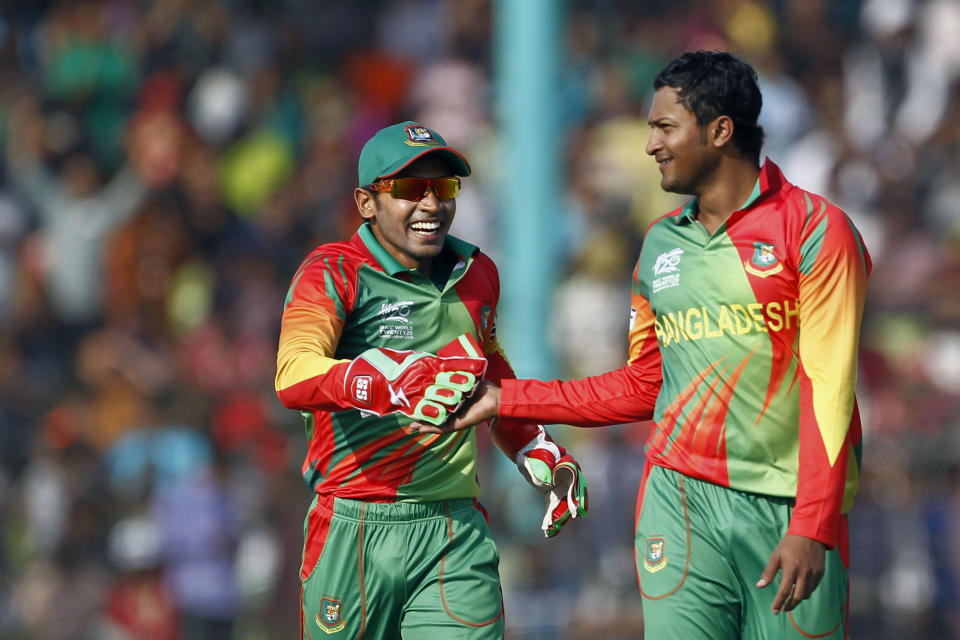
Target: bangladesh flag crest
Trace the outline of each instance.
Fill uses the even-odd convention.
[[[646,570],[652,573],[654,573],[662,569],[667,565],[668,559],[665,553],[665,540],[660,537],[647,538],[646,551],[643,562]]]
[[[744,262],[744,266],[747,271],[755,276],[764,277],[780,272],[783,268],[774,252],[775,245],[767,242],[754,242],[754,252],[750,260]]]
[[[326,597],[322,599],[320,610],[317,614],[315,619],[318,626],[326,633],[331,634],[340,631],[346,626],[341,614],[342,606],[341,602],[332,598]]]

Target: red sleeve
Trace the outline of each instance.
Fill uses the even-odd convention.
[[[629,338],[630,347],[628,364],[621,368],[601,375],[571,381],[503,380],[499,412],[500,417],[532,420],[545,423],[559,423],[587,427],[596,427],[651,419],[662,382],[661,359],[654,328],[654,315],[648,301],[640,292],[636,267],[633,276]]]
[[[494,443],[511,461],[515,459],[517,452],[537,436],[541,428],[537,419],[517,420],[502,417],[491,422],[491,438]],[[497,339],[496,332],[496,304],[483,337],[483,351],[488,363],[485,379],[499,386],[515,380],[515,374]],[[494,299],[498,302],[499,292],[499,281],[495,266],[490,261]]]
[[[291,409],[334,411],[352,407],[343,392],[343,381],[349,361],[335,359],[334,355],[353,295],[344,270],[336,262],[337,258],[318,254],[308,258],[297,272],[289,290],[282,315],[275,384],[276,393],[284,406]]]
[[[825,202],[813,202],[813,214],[803,231],[797,251],[800,325],[798,348],[801,367],[800,378],[799,466],[796,500],[788,532],[819,540],[830,547],[835,545],[844,503],[852,499],[857,480],[855,462],[851,466],[852,446],[860,434],[859,416],[854,395],[858,341],[870,266],[870,260],[859,234],[842,211]]]
[[[504,416],[499,419],[492,421],[491,434],[492,441],[505,453],[509,459],[513,460],[519,450],[536,437],[540,430],[538,418],[520,419],[512,419]],[[514,373],[505,356],[493,338],[491,352],[487,354],[488,368],[485,378],[503,388],[505,384],[516,382]]]
[[[545,423],[558,423],[586,427],[597,427],[651,419],[661,381],[659,370],[652,371],[635,362],[613,371],[597,376],[571,381],[503,380],[499,416],[506,418],[532,420]]]

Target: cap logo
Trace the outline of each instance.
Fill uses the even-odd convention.
[[[407,125],[405,129],[408,139],[403,142],[410,146],[435,146],[439,144],[434,138],[431,132],[428,128],[421,125]]]

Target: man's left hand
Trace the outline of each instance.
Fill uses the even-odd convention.
[[[552,537],[558,534],[569,519],[586,516],[587,508],[587,492],[586,483],[579,465],[569,453],[555,442],[543,428],[539,427],[538,434],[515,454],[515,462],[523,477],[535,488],[546,496],[547,501],[541,529],[546,537]]]
[[[772,605],[772,613],[776,615],[782,611],[792,611],[801,601],[810,597],[823,577],[825,569],[825,545],[818,540],[793,534],[787,534],[774,550],[756,586],[762,588],[770,584],[778,572],[782,570],[781,580]]]

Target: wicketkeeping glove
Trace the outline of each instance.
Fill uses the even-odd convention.
[[[588,506],[588,500],[586,483],[579,465],[569,453],[552,439],[542,426],[536,425],[537,431],[534,437],[515,453],[514,460],[525,479],[535,488],[546,496],[547,504],[541,527],[546,537],[552,537],[558,534],[569,519],[585,516]]]
[[[440,357],[424,352],[400,351],[384,348],[370,348],[353,359],[345,374],[344,391],[351,404],[363,413],[383,416],[392,413],[400,413],[412,419],[439,425],[467,398],[486,371],[487,362],[485,358],[465,357]]]
[[[521,473],[528,482],[547,497],[547,505],[541,528],[547,537],[554,537],[570,518],[583,517],[587,510],[587,493],[585,480],[578,464],[563,448],[552,439],[542,426],[532,423],[509,420],[493,420],[491,424],[491,435],[496,445],[516,463]],[[443,356],[468,356],[481,357],[482,349],[472,334],[463,334],[440,349],[438,353]]]

